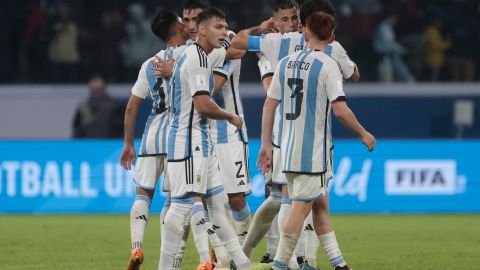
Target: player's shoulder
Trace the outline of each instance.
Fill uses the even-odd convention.
[[[303,37],[303,33],[297,32],[291,32],[283,34],[283,38],[300,39]]]
[[[321,62],[322,64],[322,69],[327,70],[333,68],[337,68],[338,70],[338,66],[335,60],[334,60],[324,52],[323,51],[315,50],[307,57],[311,58],[309,60],[312,62],[316,60]]]
[[[186,58],[185,59],[185,66],[190,68],[201,67],[207,68],[208,66],[208,56],[204,50],[197,44],[195,42],[195,44],[188,46],[183,53]]]

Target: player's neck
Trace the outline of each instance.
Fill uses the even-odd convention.
[[[329,43],[326,40],[322,41],[314,40],[316,41],[311,40],[313,41],[306,42],[308,43],[306,44],[309,49],[319,50],[320,51],[324,51],[326,47],[327,47]]]
[[[196,42],[206,53],[207,55],[211,53],[212,52],[214,48],[203,38],[198,37]]]
[[[177,46],[181,46],[185,44],[186,42],[185,38],[184,38],[180,36],[174,36],[168,40],[167,43],[167,47]]]

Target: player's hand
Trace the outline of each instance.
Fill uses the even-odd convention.
[[[265,174],[270,171],[271,166],[272,162],[272,152],[271,145],[265,146],[266,145],[262,145],[262,146],[259,153],[257,163],[257,167]]]
[[[231,115],[233,116],[229,119],[227,120],[233,125],[237,127],[236,132],[237,132],[242,128],[243,124],[243,119],[239,116],[235,115]]]
[[[123,168],[127,170],[130,170],[132,166],[135,162],[136,153],[133,144],[129,144],[129,145],[126,144],[122,150],[122,152],[120,158],[120,163]]]
[[[168,59],[167,61],[162,60],[161,58],[156,55],[155,54],[155,59],[153,63],[154,76],[159,77],[172,77],[173,73],[174,60],[169,58]]]
[[[261,30],[262,33],[265,34],[270,33],[274,33],[278,32],[276,28],[275,29],[275,25],[274,18],[272,17],[267,20],[262,22],[259,26]]]
[[[363,144],[367,147],[369,152],[373,151],[376,145],[376,140],[374,136],[368,132],[364,132],[366,133],[360,138]]]

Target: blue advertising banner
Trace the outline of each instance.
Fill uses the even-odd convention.
[[[334,165],[335,178],[329,186],[332,213],[401,213],[480,212],[480,167],[478,157],[480,153],[480,141],[422,141],[414,140],[402,141],[380,140],[374,152],[370,153],[358,141],[340,140],[335,143]],[[0,141],[0,213],[128,213],[135,196],[135,187],[132,180],[132,172],[128,172],[119,166],[118,160],[122,147],[122,141],[112,140],[81,140],[77,141]],[[260,205],[264,198],[264,178],[255,166],[260,144],[259,140],[252,140],[249,145],[252,194],[247,198],[253,212]],[[166,195],[157,191],[151,210],[157,212],[161,209]]]

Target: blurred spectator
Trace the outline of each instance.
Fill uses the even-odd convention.
[[[70,11],[68,6],[64,2],[57,7],[57,15],[51,27],[52,37],[49,46],[49,60],[52,66],[51,73],[53,80],[59,82],[73,82],[77,80],[78,68],[78,64],[80,58],[77,45],[78,35],[78,30],[77,26],[70,17]]]
[[[425,45],[425,60],[426,68],[428,69],[429,77],[430,81],[438,81],[439,79],[440,71],[444,65],[445,52],[451,45],[451,41],[447,39],[442,36],[441,29],[443,24],[443,20],[439,17],[434,17],[429,24],[426,29],[424,33]]]
[[[113,136],[112,120],[114,119],[115,102],[113,98],[107,93],[105,81],[99,77],[95,77],[90,80],[88,84],[90,91],[88,99],[77,108],[74,119],[73,126],[74,131],[73,138],[109,138]]]
[[[128,11],[129,19],[125,27],[127,37],[121,44],[121,50],[125,65],[125,74],[124,79],[128,81],[135,80],[139,68],[144,61],[156,53],[158,48],[163,47],[158,40],[151,32],[150,27],[150,22],[145,13],[144,7],[139,3],[135,3],[128,6]]]
[[[394,29],[398,19],[395,14],[390,14],[385,17],[378,26],[374,36],[373,45],[374,50],[382,57],[377,67],[377,71],[379,76],[380,81],[387,82],[392,82],[394,79],[394,75],[401,81],[414,82],[415,80],[402,58],[402,54],[404,54],[405,50],[396,40]]]
[[[93,73],[99,73],[109,81],[119,81],[122,75],[123,59],[120,49],[120,45],[125,36],[124,24],[122,15],[117,9],[105,11],[101,16],[101,26],[95,30],[91,38],[89,46],[93,64],[91,68]]]

